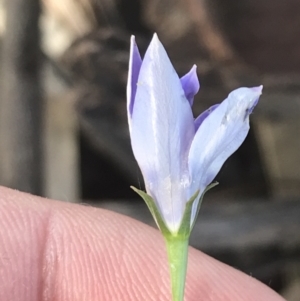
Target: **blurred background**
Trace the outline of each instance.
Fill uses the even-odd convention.
[[[135,34],[142,55],[148,45],[153,33],[157,32],[179,74],[185,73],[196,63],[202,88],[194,103],[195,115],[212,105],[223,100],[231,90],[240,86],[265,85],[261,100],[251,117],[251,131],[241,148],[226,162],[217,178],[220,184],[207,194],[191,240],[191,245],[261,280],[291,301],[300,300],[300,41],[300,2],[296,0],[239,0],[40,0],[0,0],[1,93],[0,100],[0,181],[2,185],[44,196],[70,202],[88,203],[126,214],[154,226],[152,219],[143,201],[132,192],[129,186],[143,187],[143,181],[131,151],[126,117],[126,86],[130,35]]]

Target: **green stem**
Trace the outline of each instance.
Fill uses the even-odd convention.
[[[188,238],[184,237],[176,236],[169,236],[165,238],[166,244],[169,263],[170,269],[170,273],[172,292],[172,301],[183,301],[186,275],[187,264],[188,254]]]

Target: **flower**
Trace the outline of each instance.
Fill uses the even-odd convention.
[[[188,223],[192,226],[196,217],[199,203],[204,192],[215,177],[228,157],[237,150],[244,140],[249,130],[249,116],[257,103],[262,91],[262,86],[251,88],[239,88],[230,93],[226,99],[219,104],[213,106],[194,119],[191,106],[195,95],[200,87],[198,80],[195,66],[183,77],[179,78],[172,65],[164,48],[155,33],[142,61],[135,41],[135,37],[131,37],[128,83],[127,88],[127,106],[129,127],[132,149],[143,175],[147,193],[152,199],[164,223],[171,233],[176,233],[181,225],[187,203],[196,193],[196,197],[192,205]]]

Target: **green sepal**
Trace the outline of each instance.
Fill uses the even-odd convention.
[[[132,189],[138,194],[142,197],[149,209],[158,227],[164,236],[168,235],[172,235],[170,231],[163,220],[163,219],[152,197],[143,191],[138,189],[133,186],[131,186],[131,190]]]
[[[198,204],[197,209],[194,220],[192,224],[190,224],[190,234],[193,229],[199,213],[201,205],[202,205],[203,198],[206,192],[219,184],[218,182],[213,182],[215,183],[212,183],[206,187],[206,188],[202,194],[199,200]],[[190,219],[191,221],[191,217],[190,215]]]
[[[180,227],[176,235],[184,239],[185,238],[189,238],[191,232],[193,228],[199,212],[203,199],[204,196],[206,192],[217,185],[218,185],[218,181],[214,183],[210,184],[204,191],[201,195],[198,203],[195,218],[192,224],[191,223],[191,217],[192,209],[194,202],[197,198],[198,197],[200,192],[199,190],[194,193],[194,194],[186,204],[185,210],[183,216]]]
[[[193,204],[195,200],[198,196],[200,192],[198,189],[186,204],[185,209],[182,220],[181,221],[180,227],[176,235],[176,236],[180,236],[183,239],[188,239],[190,235],[191,229],[191,213]]]

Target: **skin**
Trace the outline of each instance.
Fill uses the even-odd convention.
[[[0,188],[0,300],[21,301],[81,301],[130,300],[134,301],[151,300],[170,301],[169,277],[164,242],[159,232],[155,229],[127,217],[111,212],[83,205],[77,205],[49,200],[4,188]],[[230,301],[234,300],[245,301],[283,301],[282,297],[258,281],[190,247],[186,289],[186,301]]]

